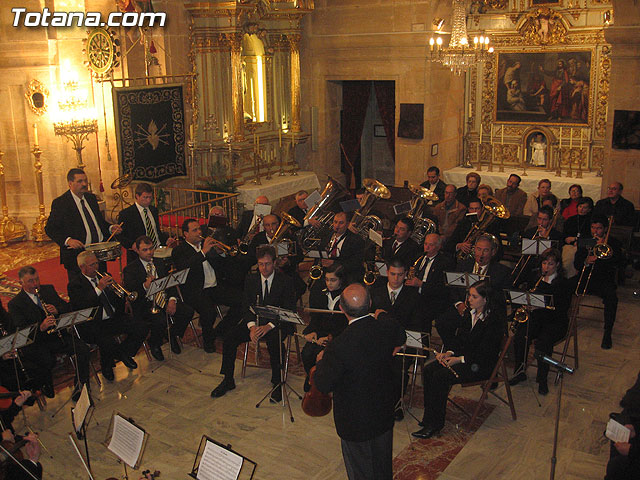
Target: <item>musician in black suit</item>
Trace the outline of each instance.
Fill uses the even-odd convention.
[[[310,324],[302,331],[307,341],[302,350],[301,355],[305,370],[308,376],[311,369],[316,363],[317,354],[334,338],[338,336],[347,326],[346,316],[338,313],[334,314],[329,313],[311,312],[310,317]],[[340,296],[345,285],[344,268],[339,264],[335,263],[324,270],[324,282],[315,282],[314,288],[310,289],[309,302],[309,308],[328,310],[340,312],[339,307]],[[305,392],[311,388],[306,377],[304,387]]]
[[[308,192],[305,190],[299,190],[295,195],[295,199],[296,205],[289,209],[287,213],[293,217],[303,226],[305,222],[304,218],[308,211],[305,201],[308,196]]]
[[[492,303],[501,310],[502,317],[506,317],[506,304],[503,292],[511,283],[511,270],[495,260],[497,249],[494,237],[488,234],[483,234],[477,238],[473,251],[474,257],[457,262],[456,271],[488,276],[493,296]],[[454,303],[453,308],[449,308],[442,317],[436,320],[436,327],[440,336],[445,344],[451,340],[456,331],[464,320],[465,313],[468,307],[465,302],[464,291],[459,287],[451,287],[451,298]]]
[[[574,261],[574,266],[578,272],[585,272],[583,280],[583,286],[589,274],[589,269],[593,268],[586,293],[601,297],[604,305],[604,332],[600,348],[607,349],[612,348],[612,332],[616,317],[618,301],[617,290],[617,269],[621,263],[621,246],[617,239],[609,237],[607,244],[611,250],[611,256],[607,258],[597,258],[590,247],[580,246],[577,250]],[[593,215],[591,222],[591,234],[597,245],[603,245],[609,225],[608,219]]]
[[[181,354],[181,348],[178,340],[184,333],[189,322],[192,318],[194,312],[193,308],[179,300],[179,294],[176,287],[172,287],[164,292],[165,305],[156,304],[153,300],[148,299],[146,295],[152,281],[158,278],[162,278],[168,276],[168,270],[164,261],[152,258],[155,251],[152,239],[144,235],[136,239],[135,244],[139,257],[123,269],[124,288],[131,292],[136,291],[139,295],[132,305],[134,316],[139,319],[143,319],[149,326],[150,332],[149,344],[152,355],[159,361],[165,360],[161,348],[163,340],[167,335],[167,321],[171,319],[169,333],[170,348],[176,354]],[[159,311],[153,312],[154,307]]]
[[[117,359],[121,360],[124,365],[131,369],[137,368],[137,364],[133,358],[147,336],[149,329],[140,319],[130,316],[125,312],[126,300],[117,295],[113,290],[114,280],[108,274],[101,278],[97,275],[98,261],[95,255],[91,252],[86,251],[79,254],[77,260],[81,273],[75,276],[69,284],[67,288],[72,308],[76,310],[94,307],[99,307],[93,320],[78,326],[78,330],[82,338],[89,343],[97,344],[100,352],[101,370],[104,377],[109,381],[114,381],[113,368]],[[126,334],[126,339],[120,344],[116,343],[115,336]]]
[[[441,251],[443,237],[436,233],[425,235],[423,247],[425,253],[417,260],[418,264],[414,266],[415,273],[413,277],[406,280],[405,285],[417,288],[422,300],[424,320],[424,332],[430,333],[433,321],[441,316],[450,305],[450,293],[445,283],[445,271],[455,271],[455,264],[452,259]]]
[[[467,299],[470,310],[465,313],[463,321],[454,337],[444,341],[445,352],[436,355],[436,362],[427,365],[423,371],[424,393],[424,413],[420,430],[411,434],[418,438],[429,438],[437,434],[444,427],[447,399],[451,386],[455,384],[483,380],[489,378],[498,358],[504,333],[505,320],[502,314],[502,308],[495,306],[492,300],[495,296],[488,281],[479,281],[468,288]],[[457,377],[446,367],[450,367],[457,373]]]
[[[414,228],[414,222],[411,218],[405,217],[397,221],[394,230],[393,237],[383,240],[383,258],[387,263],[393,258],[398,258],[407,265],[412,265],[421,252],[420,246],[411,238]]]
[[[445,190],[447,184],[442,180],[440,178],[440,169],[435,166],[430,166],[427,171],[427,180],[421,184],[421,186],[433,192],[437,195],[438,199],[437,201],[433,201],[428,202],[428,206],[434,206],[440,203],[444,200],[444,196]]]
[[[71,332],[47,333],[49,329],[54,328],[56,324],[56,316],[71,311],[68,303],[62,300],[52,285],[41,285],[38,273],[32,266],[24,266],[18,272],[19,279],[22,289],[8,304],[14,330],[25,328],[32,325],[36,325],[34,342],[21,350],[25,359],[37,366],[35,382],[38,387],[42,384],[42,391],[49,399],[54,397],[52,370],[55,365],[55,354],[64,352],[70,356],[77,355],[78,375],[73,396],[79,396],[82,385],[88,382],[89,374],[89,347]]]
[[[361,280],[363,273],[364,243],[361,237],[348,229],[350,219],[348,214],[344,212],[339,212],[335,214],[332,225],[332,234],[326,237],[321,241],[320,248],[328,253],[329,258],[321,260],[322,266],[327,267],[335,262],[340,263],[344,267],[347,280]]]
[[[293,332],[293,325],[289,323],[284,323],[255,316],[249,308],[254,305],[269,305],[291,310],[295,309],[295,295],[291,279],[286,275],[275,270],[276,253],[274,247],[267,245],[258,247],[256,254],[258,261],[258,272],[247,276],[244,287],[243,310],[243,321],[235,327],[224,337],[221,373],[224,377],[223,381],[211,392],[211,396],[215,398],[222,396],[228,391],[235,388],[234,373],[237,348],[240,344],[251,341],[257,343],[259,339],[264,338],[269,352],[272,373],[271,382],[274,386],[280,383],[281,377],[280,349],[284,347],[279,340],[279,329],[283,339]],[[276,402],[281,401],[281,389],[273,389],[270,399]]]
[[[137,259],[138,255],[134,249],[136,239],[142,235],[146,235],[152,240],[154,248],[164,245],[174,248],[177,244],[177,240],[169,237],[169,235],[162,231],[157,208],[152,204],[153,198],[153,188],[147,183],[139,183],[135,189],[135,200],[134,204],[122,210],[118,216],[118,222],[122,224],[122,231],[118,237],[120,242],[127,250],[127,263],[132,263]]]
[[[182,226],[184,241],[172,250],[172,261],[177,270],[190,269],[185,283],[181,288],[184,300],[199,313],[205,353],[215,353],[215,340],[218,333],[213,329],[217,313],[216,305],[226,305],[230,307],[225,321],[237,322],[241,315],[241,293],[230,285],[226,285],[218,279],[218,272],[222,267],[222,258],[213,247],[215,242],[209,235],[203,239],[201,229],[197,219],[186,219]]]
[[[255,227],[255,223],[257,219],[257,215],[255,214],[255,210],[244,210],[241,216],[237,231],[238,238],[244,238],[250,230],[251,230]],[[269,205],[269,201],[267,197],[262,195],[255,198],[254,205],[258,204],[263,205]],[[260,224],[257,231],[259,232],[264,230],[264,227]]]
[[[522,236],[524,238],[533,239],[537,234],[537,238],[547,239],[558,242],[559,246],[564,239],[563,234],[552,226],[554,214],[553,208],[548,206],[543,206],[538,210],[537,217],[537,226],[529,229],[525,230]]]
[[[374,316],[383,320],[392,319],[398,323],[406,330],[421,332],[426,331],[425,310],[417,288],[405,285],[408,269],[407,265],[400,259],[395,258],[386,263],[388,276],[386,282],[379,282],[370,288],[370,292]],[[394,360],[394,371],[395,399],[397,403],[400,399],[403,391],[403,381],[405,388],[408,382],[408,376],[406,372],[410,364],[397,356]],[[403,409],[397,404],[394,416],[397,421],[404,419]],[[412,349],[406,353],[416,353]]]
[[[405,342],[406,335],[402,327],[393,320],[377,318],[370,315],[371,299],[367,290],[362,284],[351,284],[341,294],[340,307],[349,321],[348,327],[320,353],[314,383],[321,392],[333,392],[334,418],[337,433],[341,439],[343,457],[349,479],[386,480],[392,478],[392,449],[395,403],[396,397],[393,367],[394,355]]]
[[[510,381],[510,385],[515,385],[527,379],[525,366],[530,344],[535,339],[536,350],[552,357],[554,344],[566,335],[569,321],[567,313],[569,309],[573,292],[572,283],[564,277],[564,273],[562,269],[562,257],[559,250],[554,248],[545,250],[540,256],[541,264],[540,275],[531,276],[526,287],[529,291],[535,289],[535,294],[553,295],[553,310],[543,308],[530,310],[527,322],[517,324],[517,328],[513,343],[515,361],[514,376]],[[547,376],[550,366],[545,362],[539,361],[537,371],[538,392],[545,396],[548,392]]]
[[[88,180],[84,171],[77,168],[71,168],[67,175],[69,190],[62,195],[53,200],[49,217],[45,229],[46,234],[60,246],[60,263],[64,265],[70,281],[74,274],[79,272],[76,260],[77,255],[89,244],[103,242],[113,233],[117,234],[121,232],[121,228],[117,225],[111,225],[107,223],[99,209],[96,196],[88,191]],[[107,270],[104,264],[100,270]]]

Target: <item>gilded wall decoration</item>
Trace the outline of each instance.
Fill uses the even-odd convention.
[[[599,73],[597,98],[596,102],[597,114],[595,125],[595,135],[604,139],[607,119],[607,111],[609,91],[611,63],[610,54],[611,50],[609,46],[604,46],[602,49],[599,61]]]
[[[526,43],[530,45],[552,45],[566,42],[567,28],[561,14],[547,7],[541,7],[527,14],[518,28],[520,35],[524,38]]]
[[[488,9],[499,10],[503,10],[507,8],[509,3],[508,0],[482,0],[479,2],[472,2],[475,4],[479,3],[478,7],[479,9],[479,13],[484,13]],[[473,10],[473,3],[472,8]]]
[[[584,51],[575,50],[538,53],[525,52],[519,53],[498,53],[498,72],[494,86],[495,96],[495,119],[499,122],[511,122],[545,124],[560,124],[583,125],[588,124],[590,116],[590,94],[593,74],[591,70],[592,54],[591,50]]]

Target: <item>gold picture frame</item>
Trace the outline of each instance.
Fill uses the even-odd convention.
[[[27,103],[31,109],[36,115],[41,116],[47,111],[49,96],[49,90],[38,80],[34,79],[29,82],[25,96]]]

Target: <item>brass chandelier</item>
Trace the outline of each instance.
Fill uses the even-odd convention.
[[[474,37],[473,46],[469,44],[466,27],[466,19],[465,0],[452,0],[452,28],[451,35],[448,46],[443,47],[443,41],[441,35],[445,33],[440,30],[444,22],[441,20],[436,20],[437,29],[436,31],[437,37],[431,37],[429,41],[430,47],[430,60],[448,66],[453,73],[460,75],[465,72],[473,65],[484,62],[490,57],[494,50],[493,47],[489,47],[489,36]]]

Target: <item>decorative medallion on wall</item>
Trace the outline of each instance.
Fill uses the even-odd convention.
[[[115,39],[113,33],[103,28],[96,28],[90,32],[85,42],[85,47],[82,52],[86,55],[85,64],[94,76],[100,77],[108,75],[113,68],[119,65],[118,58],[120,54],[118,53],[119,40]]]
[[[548,7],[542,7],[526,14],[518,29],[519,33],[524,37],[526,43],[533,45],[552,45],[566,42],[566,37],[568,29],[562,17],[562,15]]]
[[[164,85],[160,86],[114,88],[114,100],[115,122],[121,165],[121,171],[133,174],[133,180],[157,183],[170,178],[186,175],[184,113],[182,85]]]

